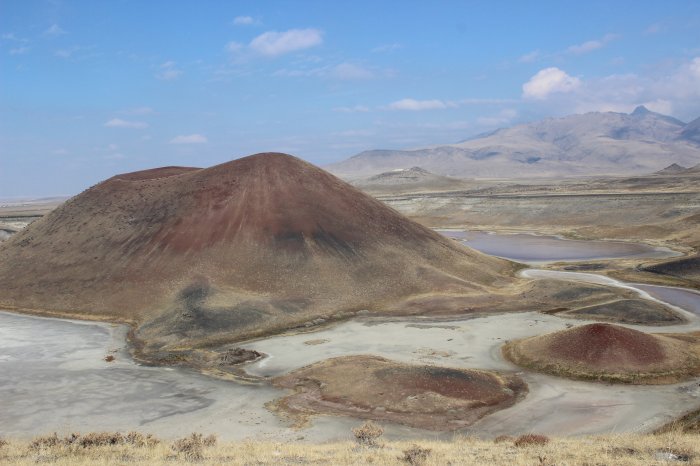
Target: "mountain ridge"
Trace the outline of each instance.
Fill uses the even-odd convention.
[[[700,163],[700,118],[687,124],[672,117],[649,111],[646,107],[639,106],[630,114],[611,112],[593,112],[556,118],[551,118],[500,129],[470,138],[454,144],[437,145],[411,150],[396,150],[366,151],[327,167],[331,172],[349,179],[418,166],[438,175],[467,178],[503,178],[563,176],[614,175],[646,174],[660,170],[674,162],[688,167]]]

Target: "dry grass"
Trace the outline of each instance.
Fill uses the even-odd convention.
[[[700,435],[674,432],[657,435],[613,435],[597,437],[563,438],[551,438],[546,444],[526,443],[516,448],[513,440],[497,442],[469,437],[459,437],[450,442],[422,441],[417,445],[411,442],[385,441],[380,448],[365,448],[352,441],[320,444],[259,442],[253,441],[214,444],[199,433],[174,442],[156,441],[151,437],[140,435],[100,433],[74,437],[48,436],[33,442],[9,440],[4,446],[0,446],[0,464],[15,465],[34,465],[38,463],[78,466],[97,465],[169,465],[188,464],[211,465],[225,464],[238,465],[332,464],[337,466],[362,464],[385,465],[505,465],[509,466],[546,464],[567,465],[599,464],[614,465],[700,464]],[[199,455],[187,456],[190,449],[199,450]]]
[[[384,434],[384,429],[380,426],[371,421],[367,421],[357,428],[351,429],[357,443],[363,446],[374,447],[379,446],[379,438]]]
[[[521,447],[539,445],[545,445],[550,442],[548,437],[540,434],[524,434],[515,439],[513,443],[515,447]]]

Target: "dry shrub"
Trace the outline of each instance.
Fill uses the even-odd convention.
[[[83,436],[72,434],[76,436],[72,443],[74,443],[83,448],[93,448],[97,447],[119,445],[124,443],[124,438],[119,432],[91,432]]]
[[[8,442],[2,438],[0,438],[0,448],[2,448],[7,445],[8,445]]]
[[[107,362],[113,362],[115,359],[116,358],[112,355],[108,355],[103,359]]]
[[[413,466],[419,466],[423,464],[427,459],[431,452],[431,449],[423,448],[419,446],[414,444],[409,448],[403,451],[404,456],[399,458],[401,460]]]
[[[37,451],[43,448],[51,448],[60,446],[71,447],[93,448],[98,447],[120,445],[128,445],[136,447],[151,447],[161,442],[150,434],[144,434],[137,432],[130,432],[125,435],[118,432],[92,432],[84,435],[77,433],[73,433],[63,438],[59,438],[56,433],[48,436],[38,437],[31,442],[29,446],[30,450]]]
[[[62,442],[55,432],[51,435],[38,437],[33,440],[32,441],[29,446],[29,449],[33,451],[38,451],[45,448],[52,448],[57,446],[62,443]]]
[[[204,459],[204,448],[216,445],[217,438],[214,434],[206,437],[199,433],[192,433],[190,436],[179,439],[174,442],[171,447],[175,453],[183,455],[186,459],[192,461]]]
[[[518,437],[514,442],[515,447],[521,447],[533,445],[537,445],[541,446],[546,444],[549,442],[549,438],[546,436],[538,434],[525,434]]]
[[[151,434],[143,434],[139,432],[131,431],[124,436],[124,443],[137,447],[152,447],[160,443],[160,440]]]
[[[512,442],[516,439],[514,437],[506,435],[498,435],[500,436],[495,437],[493,441],[496,444],[508,442]]]
[[[371,421],[367,421],[359,427],[352,429],[356,442],[361,445],[371,447],[378,446],[378,439],[384,434],[384,429],[380,426]]]

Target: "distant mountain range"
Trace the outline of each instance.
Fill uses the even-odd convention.
[[[541,176],[626,175],[653,173],[674,163],[684,166],[693,166],[700,163],[700,118],[687,124],[672,117],[650,111],[642,105],[629,114],[610,112],[594,112],[557,118],[552,118],[498,130],[453,144],[439,145],[413,150],[373,150],[360,153],[346,160],[326,167],[329,171],[349,179],[418,166],[435,174],[465,178],[511,178]]]

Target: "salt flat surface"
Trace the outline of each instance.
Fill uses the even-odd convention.
[[[169,438],[185,435],[193,431],[218,434],[222,439],[253,439],[325,441],[349,438],[350,429],[360,422],[347,417],[316,416],[309,427],[297,431],[265,408],[265,404],[286,393],[266,384],[254,385],[218,380],[184,369],[136,365],[126,350],[126,326],[45,318],[0,312],[0,399],[2,403],[0,435],[23,438],[56,431],[61,433],[103,430],[138,430]],[[533,336],[588,322],[526,312],[446,320],[414,318],[354,320],[311,333],[270,337],[240,345],[269,355],[245,367],[248,373],[272,377],[330,357],[355,354],[374,354],[405,362],[437,364],[443,366],[520,372],[531,391],[521,403],[480,420],[468,430],[482,436],[531,432],[562,435],[650,430],[700,405],[700,379],[667,386],[626,386],[575,381],[523,371],[502,358],[499,348],[506,340]],[[689,324],[661,327],[628,326],[651,332],[685,332],[700,329],[700,293],[669,287],[625,284],[594,274],[529,270],[523,273],[531,277],[568,279],[635,288],[649,299],[658,299],[684,309]],[[451,438],[453,434],[438,434],[396,425],[386,425],[387,438]],[[103,358],[112,353],[117,360],[108,364]]]

